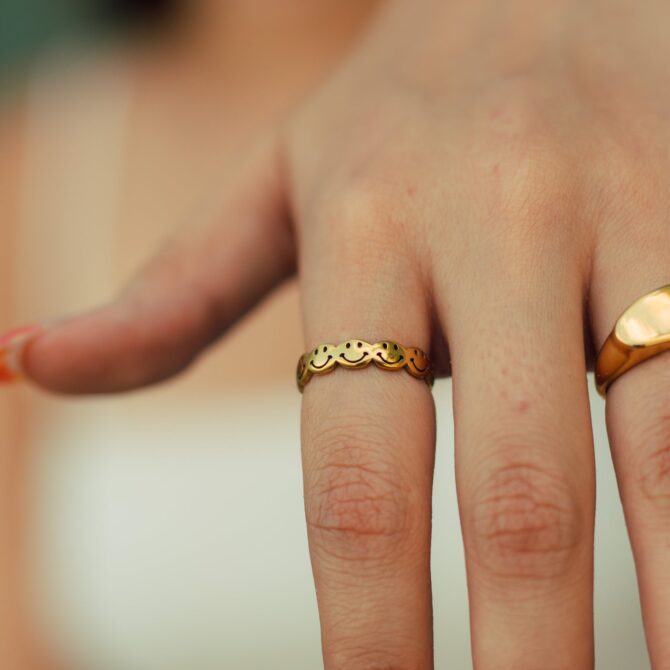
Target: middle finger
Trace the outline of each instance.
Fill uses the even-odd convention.
[[[474,663],[478,670],[532,668],[591,668],[593,663],[592,583],[593,548],[594,468],[586,378],[582,318],[582,289],[578,264],[552,259],[539,248],[525,258],[543,258],[543,262],[514,262],[515,256],[525,245],[517,239],[516,250],[502,253],[485,266],[479,263],[471,278],[460,276],[461,284],[482,287],[476,299],[458,292],[451,300],[446,317],[453,369],[457,483],[466,554]]]

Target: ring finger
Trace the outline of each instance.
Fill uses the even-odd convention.
[[[670,356],[665,352],[627,371],[608,388],[606,399],[607,426],[618,483],[636,564],[646,634],[653,668],[670,668],[670,580],[670,554],[667,549],[670,538],[670,414],[667,407],[670,396]],[[596,265],[592,293],[594,335],[598,346],[603,343],[618,317],[629,305],[648,292],[670,282],[670,232],[661,214],[658,225],[639,226],[639,237],[628,241],[624,248],[608,249],[605,245]],[[636,268],[634,273],[623,272],[621,268]],[[641,239],[653,233],[655,238]]]

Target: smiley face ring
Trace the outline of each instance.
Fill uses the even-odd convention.
[[[417,347],[406,347],[390,340],[384,340],[371,344],[363,340],[353,339],[337,345],[323,343],[299,357],[296,374],[298,389],[302,391],[313,375],[323,375],[331,372],[338,366],[351,369],[362,369],[373,363],[381,369],[393,371],[404,369],[412,376],[425,381],[430,387],[434,383],[434,372],[427,354]]]

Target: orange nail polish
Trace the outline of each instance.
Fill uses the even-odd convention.
[[[10,383],[17,380],[20,376],[21,366],[21,356],[23,349],[28,342],[45,330],[42,326],[32,324],[13,329],[0,335],[0,383]]]

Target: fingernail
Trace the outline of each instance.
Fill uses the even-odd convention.
[[[36,324],[32,324],[13,329],[0,335],[0,384],[10,383],[16,381],[21,377],[22,363],[22,356],[25,346],[33,339],[45,331],[44,327]]]

